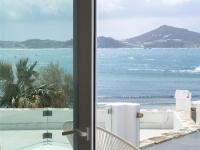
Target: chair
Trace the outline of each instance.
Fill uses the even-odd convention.
[[[138,148],[137,148],[125,140],[118,136],[102,128],[98,127],[96,129],[96,150],[138,150]]]
[[[100,127],[96,127],[96,150],[140,150],[133,145],[122,138],[118,136],[107,130]],[[63,126],[64,131],[68,131],[73,129],[73,122],[71,121],[67,121],[69,122],[65,122]],[[67,137],[69,141],[70,144],[73,145],[73,135],[67,135]]]

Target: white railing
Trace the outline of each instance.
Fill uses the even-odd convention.
[[[96,150],[138,150],[138,148],[137,148],[133,145],[120,137],[102,128],[98,127],[96,129]]]

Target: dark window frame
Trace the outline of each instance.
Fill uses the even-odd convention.
[[[74,128],[84,130],[89,126],[90,132],[90,140],[88,141],[84,138],[74,136],[74,150],[95,150],[95,107],[96,109],[95,100],[96,93],[95,84],[95,74],[96,66],[95,68],[96,52],[95,54],[96,46],[96,0],[74,0],[74,39],[73,38],[74,44],[74,78],[74,87],[75,91],[74,116]]]

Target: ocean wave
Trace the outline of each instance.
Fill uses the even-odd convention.
[[[170,95],[167,95],[163,96],[107,96],[109,97],[99,96],[97,98],[97,102],[109,102],[107,103],[112,102],[128,102],[139,103],[144,105],[145,104],[168,104],[175,103],[174,98],[174,96]]]
[[[133,57],[128,57],[128,59],[132,60],[136,59]]]
[[[159,71],[164,72],[166,70],[162,69],[135,69],[129,68],[128,71]]]
[[[153,95],[149,96],[151,95],[147,96],[149,95],[146,95],[142,96],[97,96],[97,98],[102,99],[108,99],[112,98],[110,99],[114,98],[118,99],[125,98],[129,99],[136,98],[140,99],[144,98],[148,98],[146,99],[151,98],[149,99],[154,98],[174,98],[174,95]],[[200,95],[194,95],[191,97],[200,98]]]
[[[166,95],[158,96],[160,95],[156,95],[152,96],[97,96],[97,101],[112,102],[136,102],[144,104],[146,103],[147,104],[167,103],[171,103],[173,102],[174,104],[175,97],[174,99],[174,95]],[[193,95],[193,98],[198,99],[196,98],[200,98],[200,95]]]
[[[171,70],[171,72],[175,72],[176,74],[176,72],[185,73],[200,73],[200,66],[198,66],[193,69],[189,69],[175,70]]]
[[[97,96],[98,99],[151,99],[156,98],[154,99],[161,98],[174,98],[174,95],[166,95],[158,96],[160,95],[151,96],[145,95],[147,96]],[[200,95],[199,96],[200,98]]]
[[[197,66],[194,70],[194,72],[200,73],[200,66]]]
[[[200,73],[200,66],[197,67],[193,69],[182,69],[178,70],[172,69],[174,70],[167,69],[169,70],[165,69],[139,69],[135,68],[137,69],[131,68],[129,68],[128,71],[145,71],[158,72],[162,72],[177,73]]]
[[[153,58],[149,58],[144,60],[151,61],[155,61],[155,59]]]

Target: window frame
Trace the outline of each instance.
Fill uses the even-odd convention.
[[[74,129],[84,130],[88,127],[90,131],[89,136],[89,141],[82,137],[74,136],[74,150],[95,150],[95,107],[96,109],[95,100],[96,93],[95,84],[95,75],[96,65],[95,67],[96,55],[95,51],[96,49],[96,0],[74,0],[74,19],[73,24],[74,28],[73,31],[74,35],[73,39],[74,59],[74,86],[75,92],[74,115]]]

